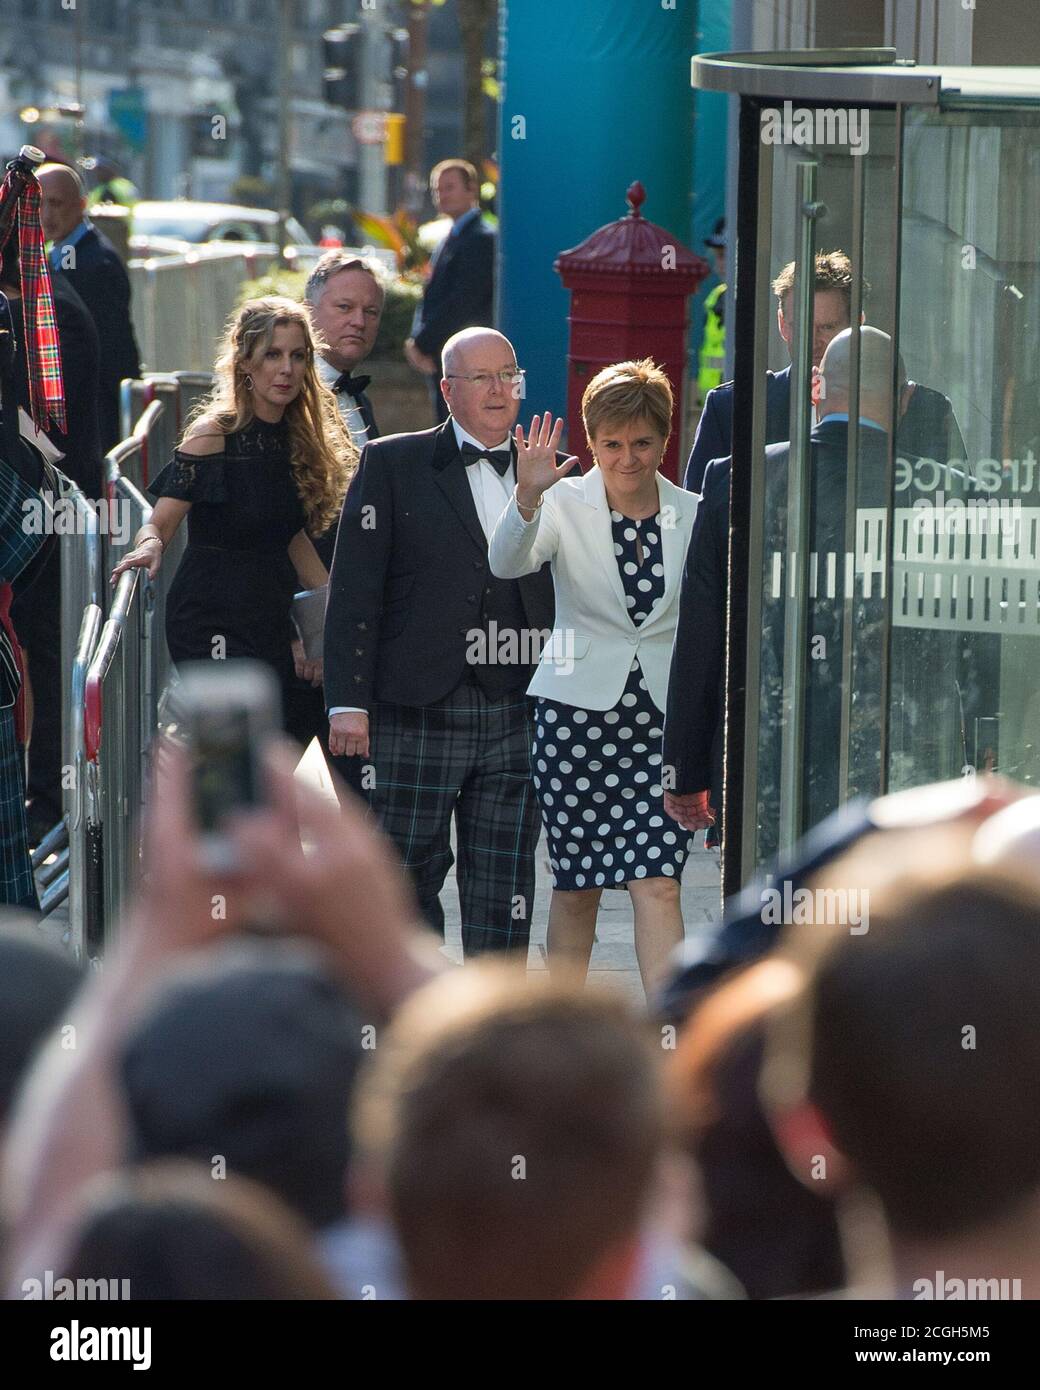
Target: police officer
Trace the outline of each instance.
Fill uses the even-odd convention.
[[[725,359],[725,336],[724,313],[726,286],[726,258],[725,219],[720,217],[716,223],[712,236],[706,239],[705,244],[714,251],[715,267],[720,281],[709,294],[705,302],[705,326],[700,351],[697,384],[699,401],[703,405],[709,391],[720,385],[724,381]]]

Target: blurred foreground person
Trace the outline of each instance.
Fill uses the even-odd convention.
[[[331,395],[318,381],[310,316],[304,307],[288,299],[269,297],[245,302],[226,331],[217,365],[217,383],[173,457],[148,490],[158,499],[147,524],[136,534],[135,548],[114,567],[112,579],[137,566],[154,578],[178,526],[188,516],[188,543],[166,599],[166,639],[173,662],[254,657],[271,665],[282,687],[286,729],[309,744],[313,731],[307,710],[302,711],[303,729],[295,728],[292,680],[294,674],[321,685],[321,660],[309,661],[292,648],[291,602],[296,590],[322,588],[329,576],[311,540],[336,521],[356,454]]]
[[[845,1269],[832,1192],[821,1184],[809,1191],[790,1172],[769,1125],[758,1091],[768,1021],[796,992],[801,975],[790,963],[770,957],[737,973],[714,990],[693,1013],[681,1033],[668,1069],[673,1114],[700,1176],[703,1213],[702,1246],[738,1278],[749,1299],[767,1299],[825,1292],[844,1283]]]
[[[370,1073],[361,1081],[357,1118],[357,1144],[380,1171],[406,1265],[410,1293],[414,1298],[455,1300],[622,1299],[633,1296],[641,1262],[641,1227],[651,1202],[664,1144],[658,1061],[651,1039],[620,1000],[558,976],[529,989],[523,968],[483,960],[450,973],[409,999],[380,1041]]]
[[[240,866],[237,876],[214,876],[202,868],[184,751],[164,745],[146,811],[144,858],[147,874],[100,972],[91,972],[66,1017],[75,1032],[75,1049],[53,1034],[25,1082],[3,1155],[0,1216],[10,1234],[5,1276],[9,1287],[40,1269],[55,1268],[73,1202],[96,1175],[122,1166],[128,1153],[165,1151],[214,1159],[205,1131],[233,1145],[229,1166],[278,1184],[313,1225],[341,1212],[347,1102],[361,1027],[379,1027],[407,995],[449,966],[421,925],[406,875],[356,800],[338,807],[294,779],[292,744],[271,751],[266,805],[229,824]],[[255,948],[271,964],[266,985],[246,967],[222,975],[218,949],[240,938],[258,920],[261,907],[267,932],[291,933],[295,944],[266,941]],[[293,963],[293,953],[305,946],[319,957],[327,979]],[[348,992],[364,1022],[355,1029],[335,990]],[[290,1152],[293,1128],[307,1133],[294,1171]],[[211,1039],[203,1057],[190,1034],[195,1025]],[[262,1040],[249,1028],[250,1016],[270,1031]],[[227,1040],[219,1028],[222,997],[227,1005]]]
[[[935,834],[930,851],[920,842],[912,867],[904,857],[881,857],[868,846],[833,865],[811,885],[816,893],[840,889],[869,892],[869,930],[859,935],[820,919],[792,929],[782,955],[805,973],[805,987],[773,1021],[764,1084],[773,1124],[793,1170],[809,1188],[826,1186],[845,1209],[853,1295],[907,1299],[1035,1299],[1040,1297],[1040,936],[1040,898],[1035,879],[1016,879],[1009,871],[959,867],[963,860]],[[873,1240],[869,1236],[872,1205],[878,1217]]]
[[[874,850],[879,858],[903,855],[933,828],[941,844],[962,855],[961,863],[971,860],[976,831],[1027,795],[1024,788],[995,774],[942,782],[895,792],[879,798],[851,800],[810,831],[778,865],[770,879],[760,877],[726,902],[723,923],[714,934],[687,939],[674,959],[675,970],[657,1002],[660,1015],[676,1022],[687,1018],[691,1005],[727,972],[764,956],[778,944],[783,932],[782,916],[771,907],[798,893],[815,876],[859,843]]]
[[[137,1300],[332,1300],[338,1297],[312,1250],[307,1228],[279,1199],[258,1183],[230,1175],[215,1183],[209,1164],[153,1163],[102,1177],[84,1191],[58,1277],[76,1281],[108,1280],[109,1296]]]
[[[11,911],[0,914],[0,1140],[4,1134],[8,1115],[25,1072],[35,1053],[68,1008],[84,976],[66,952],[43,941],[32,917],[27,914]]]
[[[265,1183],[315,1228],[342,1218],[349,1139],[344,1119],[361,1053],[361,1022],[338,986],[299,944],[277,940],[229,943],[213,953],[204,970],[195,962],[162,989],[128,1037],[119,1064],[129,1123],[129,1156],[136,1161],[176,1156],[208,1163],[214,1154],[221,1154],[227,1172]]]

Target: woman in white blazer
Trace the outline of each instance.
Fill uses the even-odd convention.
[[[556,448],[564,422],[535,416],[527,441],[517,427],[517,487],[494,530],[489,547],[490,569],[501,578],[518,578],[551,561],[556,601],[555,626],[527,692],[537,698],[533,765],[554,875],[548,934],[549,959],[589,962],[602,889],[628,887],[633,902],[636,952],[645,989],[652,991],[681,937],[680,874],[693,838],[666,815],[663,803],[662,737],[670,661],[682,572],[698,499],[658,473],[671,426],[672,394],[666,375],[649,360],[608,366],[591,381],[582,400],[583,422],[596,466],[583,476],[573,472],[576,458],[557,466]]]

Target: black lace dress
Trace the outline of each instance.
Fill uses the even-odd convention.
[[[286,547],[305,524],[304,510],[291,473],[288,432],[285,421],[273,424],[256,419],[241,431],[227,435],[223,452],[205,456],[188,455],[178,450],[148,490],[157,498],[166,497],[193,503],[187,518],[188,543],[170,588],[166,606],[166,638],[173,662],[239,657],[257,658],[272,666],[285,687],[292,673],[290,608],[293,594],[300,585]]]

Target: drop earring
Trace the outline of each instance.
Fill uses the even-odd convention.
[[[248,391],[252,391],[254,387],[253,380],[250,374],[246,373],[243,379],[244,388]]]

